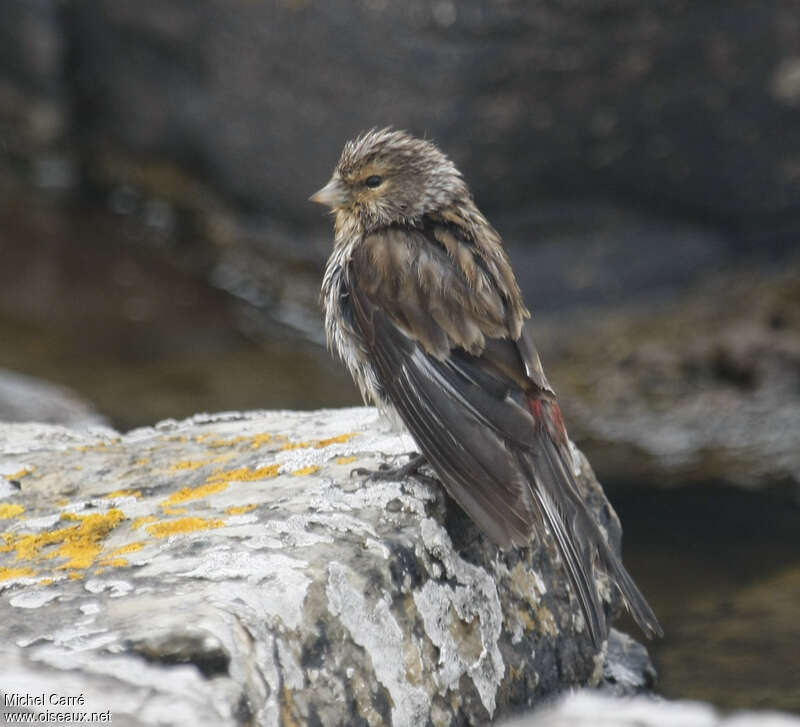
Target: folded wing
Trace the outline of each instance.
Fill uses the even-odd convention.
[[[476,524],[501,547],[527,544],[533,532],[545,528],[551,532],[595,643],[599,644],[607,634],[606,616],[594,580],[594,565],[598,559],[617,584],[637,621],[648,636],[660,632],[657,620],[582,502],[573,474],[571,456],[557,403],[542,371],[520,303],[507,297],[498,281],[511,274],[506,259],[484,259],[479,248],[452,229],[430,221],[424,229],[394,227],[369,236],[352,256],[347,273],[352,314],[382,387],[443,484]]]

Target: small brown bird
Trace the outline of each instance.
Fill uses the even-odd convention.
[[[533,533],[550,530],[582,610],[592,639],[598,647],[607,636],[608,626],[593,572],[598,562],[616,585],[639,626],[648,637],[663,634],[656,617],[584,505],[573,474],[572,456],[558,403],[545,376],[531,334],[528,311],[498,233],[478,209],[459,170],[434,144],[391,129],[371,130],[345,146],[330,182],[310,198],[335,212],[335,241],[321,287],[329,346],[344,360],[366,399],[397,412],[447,491],[490,538],[503,548],[527,545]]]

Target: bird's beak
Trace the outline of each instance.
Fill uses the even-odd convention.
[[[310,197],[310,201],[327,206],[333,209],[344,205],[348,198],[348,194],[340,179],[335,175],[325,186]]]

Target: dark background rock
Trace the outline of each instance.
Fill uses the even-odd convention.
[[[2,156],[22,161],[34,162],[53,145],[61,141],[70,121],[70,89],[65,83],[66,62],[65,51],[68,36],[59,11],[60,3],[49,0],[10,0],[0,5],[0,149]]]
[[[210,182],[224,196],[245,207],[304,225],[310,217],[304,200],[331,169],[343,141],[365,127],[392,123],[436,138],[463,167],[480,202],[494,214],[528,208],[539,196],[620,196],[645,208],[682,213],[762,241],[783,230],[796,234],[800,178],[800,82],[797,78],[799,35],[797,2],[748,3],[591,1],[587,3],[375,2],[156,2],[132,6],[110,1],[67,4],[73,135],[88,156],[125,153],[169,159]]]
[[[0,78],[8,103],[3,103],[7,153],[15,151],[15,139],[26,138],[44,148],[59,139],[101,180],[125,175],[125,165],[170,164],[209,187],[237,209],[261,213],[306,229],[312,218],[304,200],[327,176],[345,139],[367,126],[391,123],[436,138],[468,174],[480,203],[494,216],[532,207],[534,200],[585,197],[616,198],[638,208],[702,222],[744,240],[779,244],[798,232],[800,180],[800,4],[794,0],[774,0],[765,3],[601,0],[579,3],[529,3],[337,1],[328,3],[176,0],[131,4],[80,0],[9,0],[2,8]],[[31,124],[31,109],[47,108],[48,123]],[[169,196],[169,179],[149,178],[157,193]]]

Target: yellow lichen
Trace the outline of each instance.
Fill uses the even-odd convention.
[[[13,474],[5,475],[7,480],[19,480],[31,474],[36,468],[32,466],[27,466]]]
[[[14,549],[14,543],[16,542],[17,536],[13,533],[3,533],[2,537],[5,544],[0,547],[0,553],[9,552]]]
[[[140,551],[145,545],[145,541],[134,541],[136,542],[129,543],[123,546],[119,547],[108,553],[106,557],[114,557],[129,553]]]
[[[160,538],[197,531],[221,527],[225,524],[223,520],[212,520],[196,517],[189,517],[178,520],[168,521],[158,523],[148,526],[147,531],[152,535]]]
[[[355,456],[350,456],[348,457],[339,457],[335,460],[336,464],[341,465],[346,465],[356,461],[359,459]]]
[[[115,508],[103,514],[92,514],[79,517],[81,524],[73,528],[66,529],[63,545],[56,552],[56,557],[68,557],[68,563],[58,566],[58,570],[70,568],[81,569],[90,567],[96,558],[102,551],[101,541],[126,517],[121,510]]]
[[[32,577],[36,575],[36,573],[32,568],[28,567],[18,568],[0,567],[0,581],[8,580],[16,578],[28,577]]]
[[[151,463],[151,458],[149,457],[144,457],[139,459],[134,462],[134,466],[143,466],[147,465]]]
[[[345,443],[354,437],[358,436],[358,433],[346,433],[344,434],[325,439],[319,440],[315,445],[316,448],[322,448],[338,443]]]
[[[100,565],[114,567],[125,567],[130,564],[126,558],[120,557],[126,554],[139,551],[145,546],[145,542],[141,541],[136,541],[117,548],[110,552],[104,555],[100,561]]]
[[[79,580],[83,578],[83,574],[75,571],[68,573],[68,578],[71,580]]]
[[[187,508],[177,508],[169,506],[162,505],[163,510],[165,514],[170,515],[181,515],[187,513]]]
[[[209,478],[210,482],[194,488],[186,487],[173,494],[160,504],[162,508],[168,508],[177,504],[204,498],[208,496],[226,490],[230,481],[222,480],[213,481]]]
[[[10,519],[18,516],[25,512],[25,507],[18,504],[0,504],[0,519]]]
[[[256,504],[248,504],[250,505],[236,506],[231,506],[225,510],[226,514],[231,515],[240,515],[245,514],[253,510],[259,506]]]
[[[128,559],[122,558],[103,558],[100,562],[103,566],[112,567],[125,567],[129,565]]]
[[[247,467],[244,467],[229,471],[219,470],[211,474],[207,481],[208,483],[221,482],[229,483],[236,481],[256,481],[271,478],[277,476],[280,468],[279,464],[275,464],[251,470]]]
[[[121,510],[114,508],[105,513],[95,513],[87,515],[77,515],[73,513],[62,514],[62,519],[80,521],[77,525],[37,534],[21,535],[10,544],[16,552],[17,560],[30,560],[39,557],[44,549],[50,546],[60,546],[53,551],[46,554],[45,558],[66,558],[67,562],[58,569],[75,568],[89,568],[102,550],[101,541],[126,517]]]
[[[111,499],[121,497],[126,497],[130,496],[138,498],[142,496],[141,490],[124,489],[120,489],[104,495],[104,499]]]
[[[209,442],[207,446],[211,448],[219,448],[233,446],[248,439],[249,438],[243,435],[240,435],[230,439],[217,439],[211,442]]]
[[[296,449],[309,448],[313,446],[313,441],[288,442],[281,447],[282,450],[292,450]]]
[[[84,445],[73,448],[77,451],[83,453],[90,452],[99,452],[108,451],[109,447],[108,443],[102,442],[91,445]],[[112,444],[120,442],[116,438],[112,443]]]
[[[308,466],[294,471],[291,473],[295,476],[302,476],[312,474],[319,471],[320,467],[315,465],[311,465],[313,466]]]
[[[347,433],[341,435],[319,440],[314,440],[295,442],[288,442],[282,446],[282,450],[289,450],[307,448],[322,448],[339,443],[345,443],[355,436],[358,436],[358,433]]]
[[[177,462],[170,466],[169,470],[172,472],[198,469],[208,464],[209,460],[185,460]]]
[[[265,433],[254,435],[251,439],[251,449],[258,449],[264,445],[271,442],[273,438],[272,434]]]
[[[155,522],[157,521],[157,517],[151,515],[138,518],[134,520],[131,526],[133,530],[137,530],[144,525]]]
[[[53,578],[43,578],[39,581],[39,585],[46,586],[52,585],[55,582]]]
[[[242,435],[237,436],[230,439],[217,439],[210,442],[206,445],[212,448],[217,448],[233,446],[245,442],[249,442],[252,449],[258,449],[270,442],[274,439],[273,435],[265,433],[250,436]],[[204,439],[211,435],[203,435]],[[198,442],[204,440],[197,439]]]

